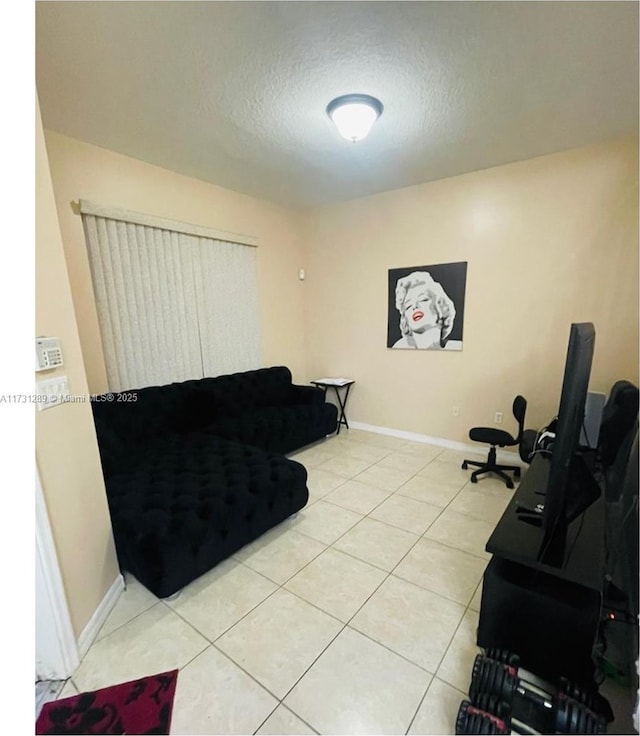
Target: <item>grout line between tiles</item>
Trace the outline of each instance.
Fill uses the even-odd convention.
[[[258,732],[275,712],[279,707],[283,708],[288,711],[292,714],[299,720],[303,723],[315,734],[320,736],[320,732],[315,729],[306,721],[297,714],[293,709],[286,705],[281,701],[253,733],[255,736]]]
[[[256,604],[220,634],[213,639],[212,639],[203,632],[198,629],[193,623],[186,619],[184,615],[167,605],[168,608],[197,633],[208,641],[210,645],[212,645],[239,623],[243,620],[252,612],[275,594],[280,588],[279,584],[263,576],[262,576],[271,583],[277,586],[275,590],[271,591],[268,595]]]
[[[267,692],[271,694],[283,707],[287,709],[315,732],[315,729],[290,708],[283,702],[319,659],[344,631],[347,627],[387,650],[396,656],[417,667],[431,676],[429,683],[424,692],[406,731],[409,731],[421,707],[428,692],[431,687],[444,660],[451,648],[454,638],[458,633],[468,612],[478,613],[471,608],[471,604],[481,584],[482,580],[477,585],[451,638],[448,643],[438,664],[433,673],[371,637],[353,628],[350,624],[362,609],[384,584],[402,562],[423,538],[430,539],[425,536],[431,527],[449,507],[468,484],[468,481],[456,492],[443,508],[438,507],[438,514],[421,534],[416,533],[391,523],[371,516],[374,511],[396,494],[403,498],[409,498],[416,502],[434,506],[426,501],[403,495],[400,491],[411,479],[419,476],[427,468],[433,463],[438,461],[444,450],[443,450],[415,472],[397,488],[392,491],[366,514],[361,513],[341,506],[329,500],[325,500],[324,496],[317,499],[336,507],[358,514],[361,518],[352,525],[329,544],[321,540],[316,539],[293,527],[284,531],[295,531],[324,545],[324,549],[313,557],[282,583],[273,580],[238,558],[234,558],[236,562],[264,578],[277,587],[263,599],[257,603],[247,612],[213,640],[206,636],[179,612],[160,599],[127,621],[117,627],[101,638],[106,638],[153,608],[158,603],[163,603],[171,612],[176,614],[185,623],[208,642],[205,648],[180,667],[180,671],[192,662],[210,646],[212,646]],[[331,548],[356,560],[370,565],[385,574],[383,578],[351,616],[346,623],[319,607],[299,596],[296,597],[339,622],[341,626],[334,637],[326,644],[300,676],[296,680],[282,698],[270,692],[267,688],[227,654],[217,646],[216,642],[257,608],[264,603],[279,590],[284,589],[289,595],[297,595],[284,587],[289,581],[301,572],[327,550]],[[351,531],[366,517],[390,528],[400,529],[417,537],[391,570],[387,570],[376,565],[335,547],[335,544]],[[358,475],[374,467],[394,453],[403,451],[402,447],[390,448],[382,448],[372,443],[372,447],[386,450],[384,455],[361,470],[356,475],[349,478],[345,477],[340,485],[332,489],[325,496],[341,487],[351,480],[355,480]],[[430,540],[449,548],[472,555],[486,564],[487,559],[438,540]],[[348,455],[348,446],[345,440],[345,447],[338,448],[338,452],[332,457],[339,457],[341,452]],[[274,713],[278,706],[276,706],[256,730],[257,732]],[[406,582],[424,590],[430,590],[407,580]],[[402,469],[383,465],[382,468],[390,470],[400,470]],[[320,466],[311,466],[308,470],[314,469],[323,470]],[[70,677],[72,685],[80,692],[80,690]],[[476,519],[473,515],[460,512],[464,515]],[[365,459],[352,456],[356,459],[365,461]],[[436,595],[442,595],[433,591],[429,591]],[[444,596],[440,596],[448,600],[453,600]],[[369,443],[363,442],[361,444],[365,446]],[[398,574],[397,578],[404,580]],[[460,605],[459,601],[452,601]],[[386,492],[388,489],[379,489]],[[442,681],[452,686],[447,681]],[[412,445],[416,443],[407,443]]]
[[[434,673],[426,689],[422,696],[405,732],[405,736],[408,734],[426,698],[428,693],[431,688],[436,677]]]
[[[138,612],[126,621],[120,624],[107,633],[103,635],[98,634],[92,643],[90,649],[98,643],[107,639],[117,632],[137,619],[141,616],[147,613],[152,609],[157,606],[158,603],[164,603],[164,600],[156,597],[156,601],[143,610]],[[88,649],[83,658],[85,658],[89,650]]]

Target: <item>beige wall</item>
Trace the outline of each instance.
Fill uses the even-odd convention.
[[[50,132],[45,132],[53,183],[90,390],[106,390],[105,374],[81,222],[70,204],[80,198],[257,237],[264,364],[288,364],[299,383],[321,374],[352,375],[358,380],[349,400],[349,417],[354,421],[466,442],[469,426],[491,423],[496,410],[505,413],[505,429],[513,428],[510,413],[514,394],[523,393],[529,401],[527,426],[541,427],[557,410],[570,322],[594,321],[597,333],[591,389],[607,393],[614,380],[622,377],[638,382],[638,210],[637,143],[624,139],[400,190],[300,214]],[[463,352],[393,351],[386,347],[388,268],[467,260],[468,266]],[[300,283],[296,271],[304,265],[308,279]]]
[[[62,337],[68,377],[73,395],[106,390],[106,380],[81,221],[70,204],[78,198],[257,237],[264,363],[289,365],[300,383],[321,374],[350,375],[358,380],[349,400],[348,416],[355,421],[466,442],[469,426],[491,422],[495,411],[505,412],[505,429],[514,428],[509,414],[513,396],[520,391],[529,399],[528,427],[539,427],[556,412],[570,322],[594,321],[597,334],[591,389],[606,393],[615,379],[626,378],[638,383],[638,204],[637,146],[634,140],[622,140],[465,175],[300,214],[49,132],[45,140],[39,127],[37,190],[37,333]],[[71,404],[37,414],[37,457],[76,632],[80,633],[117,574],[117,570],[93,426],[87,404]],[[468,266],[463,352],[399,351],[386,349],[388,268],[467,260]],[[296,278],[300,266],[308,271],[304,283]],[[452,416],[452,406],[460,406],[460,416]]]
[[[88,403],[69,403],[36,413],[36,458],[57,552],[74,632],[79,636],[119,574],[91,411]],[[39,108],[37,114],[36,144],[36,335],[60,337],[64,359],[64,367],[36,375],[36,379],[67,375],[71,395],[87,396],[88,390],[52,187]]]
[[[281,207],[261,201],[51,132],[46,130],[46,141],[65,252],[89,384],[92,392],[101,392],[108,389],[81,218],[73,212],[71,203],[86,199],[99,203],[258,238],[258,276],[263,345],[262,350],[264,365],[287,364],[291,369],[295,380],[305,381],[303,302],[304,283],[297,279],[298,269],[303,266],[299,216]]]
[[[614,380],[624,378],[638,382],[638,155],[636,141],[627,139],[509,165],[387,193],[311,212],[306,219],[307,250],[306,313],[307,364],[309,374],[354,376],[357,382],[349,398],[348,417],[354,421],[466,442],[469,426],[491,423],[496,410],[505,413],[504,429],[514,429],[511,408],[513,397],[520,392],[529,400],[527,427],[540,427],[557,411],[570,322],[594,321],[597,335],[590,390],[607,393]],[[388,268],[468,261],[463,349],[460,353],[387,349],[386,344]],[[453,416],[452,406],[460,407],[459,417]]]

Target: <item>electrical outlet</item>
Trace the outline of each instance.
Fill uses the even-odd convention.
[[[501,424],[503,420],[503,413],[501,412],[496,412],[494,416],[494,422],[497,424]]]
[[[457,406],[453,406],[452,410],[453,416],[459,416],[460,410],[461,409]]]

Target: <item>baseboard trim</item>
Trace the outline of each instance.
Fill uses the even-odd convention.
[[[434,445],[449,449],[466,452],[483,454],[483,446],[479,443],[473,445],[444,438],[437,437],[390,428],[354,421],[350,421],[349,424],[351,428],[394,437],[411,441]],[[498,450],[497,454],[497,458],[499,462],[511,464],[526,467],[518,453],[505,450]]]
[[[104,597],[80,635],[78,641],[78,647],[80,658],[82,659],[96,638],[102,626],[118,600],[125,587],[123,575],[119,574],[112,584]]]

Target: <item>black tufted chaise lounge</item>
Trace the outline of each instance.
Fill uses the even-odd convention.
[[[290,371],[285,367],[273,367],[236,374],[141,389],[95,398],[92,405],[115,541],[121,568],[130,572],[158,597],[168,597],[222,560],[305,506],[308,496],[305,467],[283,456],[337,430],[337,407],[325,402],[322,389],[293,385]]]

